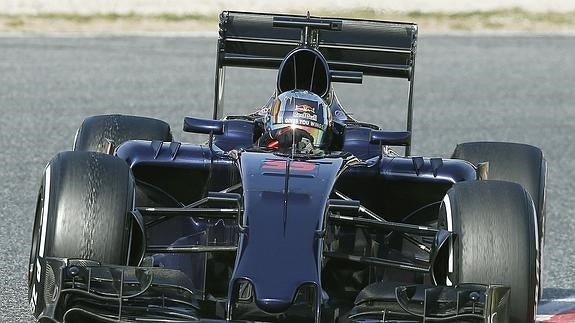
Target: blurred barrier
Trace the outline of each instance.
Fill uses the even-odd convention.
[[[385,0],[316,0],[312,2],[308,0],[292,0],[288,1],[272,0],[215,0],[211,1],[197,0],[102,0],[96,1],[74,0],[1,0],[0,5],[0,14],[16,15],[21,14],[38,14],[53,13],[86,15],[101,14],[115,14],[160,15],[164,14],[179,15],[209,15],[216,14],[223,10],[242,10],[304,13],[308,10],[312,11],[332,11],[367,10],[377,12],[395,11],[402,12],[465,12],[501,10],[515,8],[533,12],[566,12],[575,11],[575,0],[555,0],[551,1],[531,0],[461,0],[457,1],[447,0],[405,0],[401,1]]]

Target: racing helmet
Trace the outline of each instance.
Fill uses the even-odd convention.
[[[264,135],[262,135],[263,144],[270,148],[286,149],[296,145],[297,150],[305,152],[314,149],[326,149],[329,143],[329,131],[331,127],[332,121],[331,111],[325,101],[318,95],[310,91],[296,89],[281,93],[275,99],[264,121]]]

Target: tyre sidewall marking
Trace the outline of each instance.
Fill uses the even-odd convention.
[[[448,194],[446,194],[443,199],[443,202],[445,207],[447,227],[447,231],[453,233],[453,223],[451,205],[450,199]],[[453,282],[449,279],[451,273],[452,276],[454,271],[453,250],[453,239],[450,239],[449,246],[448,270],[448,275],[446,275],[446,286],[452,286]]]
[[[539,226],[538,220],[537,213],[533,199],[528,199],[530,202],[533,214],[534,219],[533,219],[535,235],[535,251],[536,255],[535,260],[536,264],[535,273],[536,271],[535,277],[536,275],[535,294],[534,296],[535,300],[534,305],[535,307],[534,312],[536,317],[537,311],[539,296],[539,290],[541,282],[541,278],[539,274],[543,272],[540,269],[540,258],[541,258],[541,262],[543,257],[540,256],[539,235],[539,230],[538,226]],[[529,194],[526,190],[525,192],[529,197]]]
[[[46,214],[49,206],[50,192],[51,172],[51,168],[49,164],[46,170],[46,176],[44,196],[44,202],[42,216],[42,226],[40,240],[40,246],[37,254],[41,257],[44,257],[45,249],[45,245],[47,225],[47,218]]]
[[[48,216],[47,215],[49,205],[51,176],[51,167],[52,166],[48,165],[45,171],[45,177],[43,209],[41,215],[41,226],[40,241],[38,250],[38,254],[36,258],[35,265],[36,279],[34,283],[33,283],[30,301],[30,307],[33,314],[36,314],[36,307],[38,303],[38,296],[41,283],[42,272],[42,268],[38,257],[44,257],[45,250],[47,223]]]

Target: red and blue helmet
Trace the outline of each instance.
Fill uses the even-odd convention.
[[[297,138],[305,138],[310,141],[314,148],[324,149],[328,143],[329,136],[328,131],[331,126],[332,118],[328,105],[321,97],[314,93],[306,90],[291,90],[282,93],[277,96],[274,101],[265,120],[265,131],[269,134],[270,138],[279,138],[284,133],[291,132],[292,136],[296,133],[300,134]]]

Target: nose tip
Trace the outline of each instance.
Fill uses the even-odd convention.
[[[291,301],[287,300],[275,299],[256,299],[256,303],[259,308],[267,312],[272,313],[278,313],[283,312],[287,310],[291,304]]]

